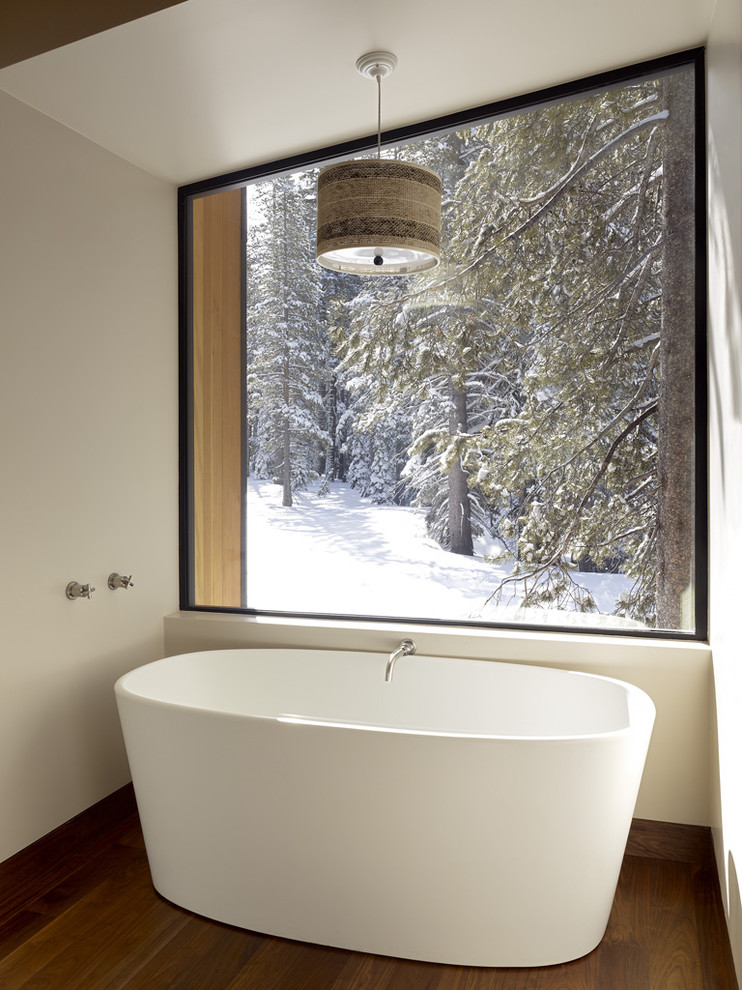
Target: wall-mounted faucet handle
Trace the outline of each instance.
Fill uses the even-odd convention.
[[[70,581],[66,588],[66,595],[68,599],[73,600],[80,598],[85,598],[90,599],[94,590],[96,589],[89,584],[82,584],[75,581]]]
[[[126,589],[133,586],[132,576],[123,576],[113,571],[108,578],[108,586],[112,591],[120,588]]]

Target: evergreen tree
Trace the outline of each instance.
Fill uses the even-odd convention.
[[[352,397],[343,384],[342,376],[339,370],[335,344],[331,343],[327,351],[324,397],[324,424],[328,437],[327,457],[322,470],[329,480],[346,480],[350,464],[348,442],[353,423]],[[348,305],[362,289],[362,281],[349,274],[322,269],[320,303],[318,319],[325,327],[329,342],[338,342],[344,339],[347,323]]]
[[[320,453],[327,448],[327,434],[322,422],[324,377],[327,369],[328,336],[318,319],[320,276],[316,266],[307,263],[313,241],[313,176],[307,172],[263,181],[257,188],[252,202],[257,221],[248,234],[252,268],[247,323],[247,406],[254,441],[253,466],[259,477],[273,477],[283,485],[283,506],[292,506],[293,491],[302,488],[318,470]]]
[[[364,495],[380,503],[387,502],[402,504],[409,501],[402,475],[411,436],[410,424],[413,407],[409,395],[405,393],[400,372],[389,373],[390,367],[403,365],[406,359],[395,343],[394,333],[389,331],[389,321],[394,321],[399,294],[404,291],[396,279],[391,286],[384,280],[363,283],[363,289],[346,305],[347,321],[335,324],[335,336],[340,362],[338,369],[341,381],[350,398],[349,413],[345,421],[352,424],[352,435],[348,444],[350,459],[348,481]]]
[[[488,495],[507,511],[518,505],[518,514],[507,522],[504,533],[515,543],[514,574],[496,590],[516,587],[524,604],[546,604],[592,610],[596,605],[580,585],[576,568],[620,566],[635,579],[634,589],[619,606],[619,612],[655,624],[657,587],[657,531],[663,527],[662,500],[658,492],[658,404],[663,403],[661,341],[678,332],[677,320],[663,321],[663,248],[663,132],[668,116],[662,81],[648,81],[499,121],[489,128],[490,151],[474,163],[463,185],[491,204],[487,215],[472,213],[472,224],[462,224],[461,249],[469,248],[469,271],[477,271],[503,303],[520,340],[522,407],[517,416],[501,419],[468,446],[467,462]]]

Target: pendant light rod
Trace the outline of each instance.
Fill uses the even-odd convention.
[[[386,51],[374,51],[361,56],[356,60],[356,70],[364,77],[377,80],[377,158],[381,159],[381,136],[382,104],[381,81],[389,75],[397,68],[398,60],[393,53]]]
[[[381,159],[381,111],[382,107],[381,100],[381,75],[377,75],[378,103],[377,126],[377,158]]]

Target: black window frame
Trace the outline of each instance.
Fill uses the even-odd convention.
[[[238,188],[258,180],[283,175],[375,150],[378,136],[373,135],[193,182],[178,188],[179,303],[179,481],[180,611],[233,614],[309,620],[409,624],[450,628],[519,631],[708,642],[708,461],[707,258],[706,97],[705,48],[698,47],[603,72],[529,93],[438,117],[385,132],[381,138],[384,147],[480,124],[647,78],[655,78],[682,67],[694,68],[695,139],[695,305],[696,309],[694,478],[695,482],[695,518],[694,586],[695,630],[629,629],[513,622],[492,622],[388,616],[300,612],[231,607],[196,605],[192,599],[194,555],[191,523],[193,454],[191,417],[193,397],[190,299],[192,235],[189,206],[193,198],[214,192]]]

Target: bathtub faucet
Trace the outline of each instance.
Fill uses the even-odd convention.
[[[405,639],[400,644],[391,654],[387,662],[385,673],[385,681],[391,683],[394,665],[398,658],[402,656],[414,655],[416,651],[416,644],[411,639]]]

